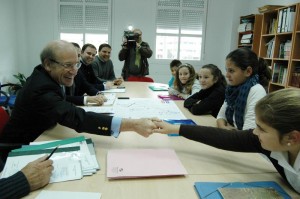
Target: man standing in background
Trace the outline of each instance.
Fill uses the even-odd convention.
[[[122,76],[124,80],[127,80],[129,76],[134,76],[143,77],[147,75],[149,75],[149,65],[147,59],[151,57],[153,52],[152,51],[149,46],[148,43],[142,41],[142,31],[139,29],[134,29],[133,32],[133,40],[131,40],[131,37],[127,37],[123,43],[122,48],[119,53],[119,58],[120,62],[125,60],[124,65],[122,71]]]

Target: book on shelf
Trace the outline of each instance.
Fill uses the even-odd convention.
[[[253,23],[243,23],[239,24],[238,28],[238,32],[242,32],[251,31],[253,30]]]
[[[275,83],[283,84],[283,86],[286,82],[287,76],[287,66],[277,63],[274,63],[274,65],[272,73],[272,82]]]
[[[290,7],[279,10],[278,21],[279,19],[278,24],[277,32],[280,33],[289,32],[293,31],[294,24],[295,20],[296,12],[296,6],[292,6]]]
[[[266,44],[267,48],[267,52],[266,57],[268,58],[272,58],[274,53],[274,44],[275,38],[274,37],[267,43]]]
[[[296,14],[296,6],[291,6],[291,8],[290,6],[288,10],[287,21],[288,19],[287,24],[287,32],[292,32],[293,30],[295,20]]]
[[[292,44],[291,40],[287,40],[284,45],[284,54],[283,58],[285,59],[289,59],[291,54],[291,50]]]
[[[291,81],[291,86],[296,87],[298,87],[299,89],[300,85],[300,66],[295,66],[295,68],[292,74]]]
[[[273,83],[277,83],[279,78],[280,65],[279,65],[276,63],[275,63],[273,68],[272,75],[272,81]]]
[[[244,34],[241,39],[240,43],[243,44],[251,44],[252,42],[252,38],[253,34],[251,33],[249,34]]]
[[[279,46],[279,51],[278,56],[279,54],[278,58],[285,59],[289,59],[290,57],[291,51],[291,47],[292,45],[291,40],[286,40],[288,41],[282,41]]]
[[[278,21],[277,18],[271,18],[269,24],[269,32],[267,33],[271,34],[275,34],[277,30],[278,25]]]

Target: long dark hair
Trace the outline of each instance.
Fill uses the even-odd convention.
[[[253,72],[251,76],[258,74],[259,76],[259,81],[262,86],[266,88],[271,78],[271,72],[266,62],[263,58],[258,58],[258,57],[255,52],[248,48],[238,48],[227,55],[226,59],[230,59],[234,64],[236,66],[242,69],[242,70],[246,70],[249,66],[251,67]]]
[[[222,72],[216,65],[212,64],[207,64],[201,67],[204,69],[205,68],[210,70],[210,71],[214,78],[214,80],[217,79],[217,82],[214,84],[219,84],[225,87],[226,87],[227,83],[225,78],[223,74],[222,73]]]

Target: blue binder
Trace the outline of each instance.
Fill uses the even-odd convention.
[[[222,197],[219,191],[217,190],[220,188],[273,188],[285,199],[291,199],[291,197],[282,189],[280,185],[279,186],[276,182],[270,181],[259,181],[257,182],[196,182],[194,186],[200,198],[201,199],[222,199]]]
[[[189,119],[182,119],[178,120],[166,119],[168,120],[163,120],[171,124],[176,124],[176,125],[180,124],[191,125],[197,125],[193,120]],[[179,134],[175,133],[171,133],[173,134],[168,134],[168,136],[179,136]]]

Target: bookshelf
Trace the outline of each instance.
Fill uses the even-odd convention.
[[[262,15],[258,14],[250,14],[252,15],[242,16],[240,18],[240,24],[238,30],[238,48],[242,47],[246,47],[251,48],[254,52],[258,54],[259,50],[259,46],[261,37],[261,35]]]
[[[269,84],[269,92],[275,91],[281,89],[292,87],[300,88],[300,3],[297,3],[279,8],[262,14],[262,24],[260,45],[259,52],[259,56],[264,58],[268,64],[272,71],[272,78]]]

